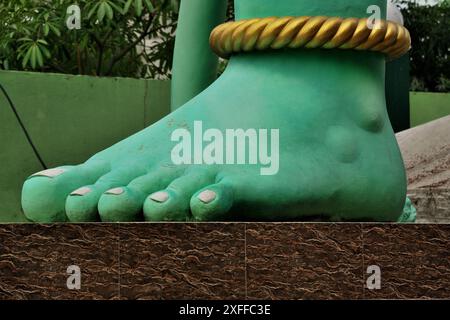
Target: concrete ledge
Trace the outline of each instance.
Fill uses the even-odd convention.
[[[417,210],[417,223],[450,223],[450,189],[446,188],[421,188],[419,189],[415,189],[408,191],[408,195],[412,201]]]
[[[450,298],[450,225],[349,224],[305,223],[209,223],[199,224],[161,223],[157,224],[136,223],[132,224],[70,224],[40,225],[30,224],[0,225],[0,299],[259,299],[406,299]],[[72,264],[81,268],[81,290],[70,290],[66,288],[67,268]],[[366,285],[368,277],[367,268],[376,264],[381,270],[381,290],[369,290]]]

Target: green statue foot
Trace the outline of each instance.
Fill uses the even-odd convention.
[[[376,53],[336,50],[285,50],[241,54],[232,58],[224,74],[200,95],[154,125],[95,155],[84,164],[47,170],[32,176],[24,183],[21,204],[29,220],[42,222],[63,221],[194,221],[231,220],[300,220],[319,216],[323,219],[397,221],[401,216],[406,196],[406,180],[402,158],[386,112],[384,89],[384,56]],[[245,129],[246,135],[247,147],[254,151],[237,161],[238,147],[220,149],[221,141],[226,146],[227,130]],[[283,1],[301,7],[311,2]],[[177,152],[181,142],[192,148]],[[240,1],[253,10],[252,1]],[[244,11],[245,5],[236,8]],[[179,161],[184,156],[184,165]],[[186,139],[191,134],[192,141]]]
[[[405,203],[402,215],[400,217],[397,222],[402,223],[412,223],[416,222],[417,218],[417,211],[413,204],[411,200],[407,196]]]

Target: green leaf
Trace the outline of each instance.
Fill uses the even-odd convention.
[[[123,9],[119,6],[113,2],[112,1],[108,1],[108,4],[116,11],[122,14],[123,14]],[[123,0],[120,2],[124,2]]]
[[[51,54],[49,50],[43,45],[39,45],[39,47],[41,50],[43,54],[47,59],[51,57]]]
[[[149,12],[153,12],[154,11],[154,7],[151,1],[149,0],[144,0],[147,8]]]
[[[109,3],[106,3],[105,1],[104,6],[105,4],[106,15],[109,20],[113,20],[114,15],[113,10]]]
[[[30,38],[26,37],[21,37],[23,38],[19,38],[18,41],[21,42],[29,42],[34,41]]]
[[[135,8],[136,16],[141,16],[143,8],[143,5],[142,0],[136,0],[133,2],[135,2],[134,4]]]
[[[122,13],[124,14],[128,13],[128,12],[133,0],[129,0],[125,3]]]
[[[99,2],[95,4],[91,9],[88,14],[87,18],[90,19],[97,9],[99,7],[100,3],[101,2]]]
[[[79,45],[80,49],[82,49],[86,48],[88,43],[89,37],[89,35],[87,34],[83,36],[81,40]]]
[[[43,62],[43,57],[39,46],[34,47],[36,48],[36,56],[37,62],[40,68],[41,67],[42,67],[44,63]]]
[[[36,46],[34,45],[30,47],[31,49],[31,53],[30,60],[32,69],[35,69],[36,67]]]
[[[102,2],[99,7],[98,11],[97,12],[97,19],[100,21],[98,22],[102,22],[103,19],[106,13],[106,3],[104,2]]]
[[[23,54],[23,51],[27,49],[28,47],[29,49],[30,44],[28,43],[23,43],[23,44],[19,46],[18,51],[22,53],[19,54],[19,56]]]
[[[44,24],[43,29],[45,37],[46,36],[47,36],[50,30],[50,28],[48,24]]]
[[[53,33],[59,37],[61,36],[61,32],[60,31],[57,27],[52,24],[49,24],[49,26]]]
[[[25,68],[28,63],[31,53],[32,49],[32,47],[29,47],[26,54],[25,55],[22,61],[22,68]]]

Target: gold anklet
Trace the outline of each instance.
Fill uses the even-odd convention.
[[[234,53],[273,49],[294,48],[310,48],[366,50],[384,53],[391,59],[397,58],[408,52],[411,46],[411,40],[409,32],[406,28],[394,22],[381,20],[379,24],[372,28],[368,27],[368,19],[329,17],[318,16],[314,17],[304,16],[300,17],[269,17],[227,22],[216,27],[212,32],[210,38],[210,44],[215,53],[222,58],[228,58]]]

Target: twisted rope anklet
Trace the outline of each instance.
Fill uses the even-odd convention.
[[[343,49],[364,50],[384,53],[392,60],[398,58],[408,52],[411,46],[411,40],[409,32],[406,28],[394,22],[382,20],[371,29],[368,25],[368,19],[330,17],[318,16],[314,17],[302,16],[300,17],[272,17],[251,19],[227,22],[216,27],[210,35],[210,45],[214,52],[222,58],[229,58],[232,54],[257,50],[281,49],[286,48],[306,48]]]

